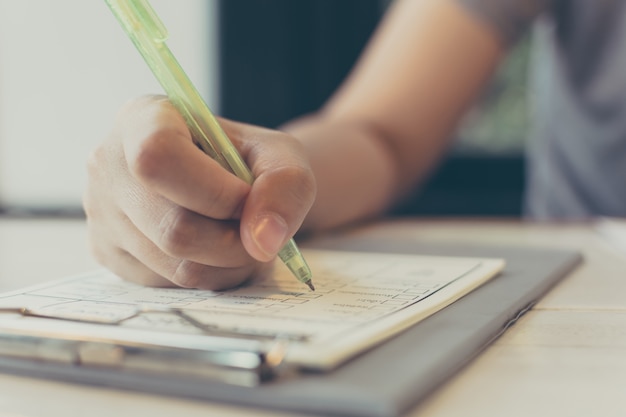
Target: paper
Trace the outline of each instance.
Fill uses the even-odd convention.
[[[205,338],[215,332],[241,334],[247,337],[263,339],[281,338],[288,342],[287,361],[303,368],[331,369],[360,351],[369,348],[455,301],[497,274],[504,266],[503,260],[308,250],[303,252],[313,271],[316,291],[312,292],[294,279],[283,265],[277,264],[274,276],[237,289],[220,292],[170,288],[147,288],[124,282],[108,271],[100,271],[6,294],[0,295],[0,307],[26,307],[38,314],[67,320],[55,320],[0,314],[0,328],[27,328],[33,331],[58,332],[119,340],[148,340],[166,345],[201,346]],[[200,328],[170,311],[178,308],[205,328]],[[75,320],[88,321],[92,323],[79,323]]]

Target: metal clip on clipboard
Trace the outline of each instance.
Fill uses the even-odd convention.
[[[0,313],[16,314],[25,317],[33,317],[45,320],[68,320],[72,322],[105,325],[116,325],[140,315],[149,313],[172,314],[181,318],[205,334],[202,346],[186,346],[174,343],[152,343],[139,340],[118,340],[101,337],[80,337],[59,332],[37,332],[21,328],[17,319],[13,328],[0,328],[0,356],[24,360],[59,363],[77,367],[117,369],[157,376],[164,373],[212,380],[227,384],[253,386],[275,378],[285,370],[284,360],[288,341],[279,337],[261,336],[232,331],[214,330],[193,318],[180,309],[166,308],[138,307],[133,313],[119,320],[106,321],[51,315],[35,309],[16,307],[0,307]]]

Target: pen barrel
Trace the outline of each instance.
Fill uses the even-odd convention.
[[[290,239],[283,248],[279,251],[278,256],[288,268],[296,278],[300,282],[307,284],[311,281],[311,271],[309,267],[293,239]]]

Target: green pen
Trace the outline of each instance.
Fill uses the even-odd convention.
[[[107,4],[138,50],[167,94],[171,102],[184,118],[193,136],[202,150],[238,177],[250,184],[254,181],[253,175],[180,65],[166,44],[169,33],[147,0],[105,0]],[[314,289],[311,270],[292,238],[277,254],[299,281]]]

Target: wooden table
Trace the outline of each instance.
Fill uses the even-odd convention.
[[[626,416],[626,256],[617,251],[597,234],[592,224],[539,224],[498,220],[422,220],[397,220],[371,225],[347,232],[351,236],[412,239],[424,242],[444,242],[579,249],[585,257],[585,262],[553,290],[530,312],[481,355],[413,411],[409,415],[434,417],[447,416],[524,416]],[[0,374],[0,417],[135,416],[165,417],[180,416],[296,416],[271,410],[254,410],[232,406],[56,382]],[[0,290],[4,291],[97,268],[89,254],[83,220],[23,219],[0,218]]]

